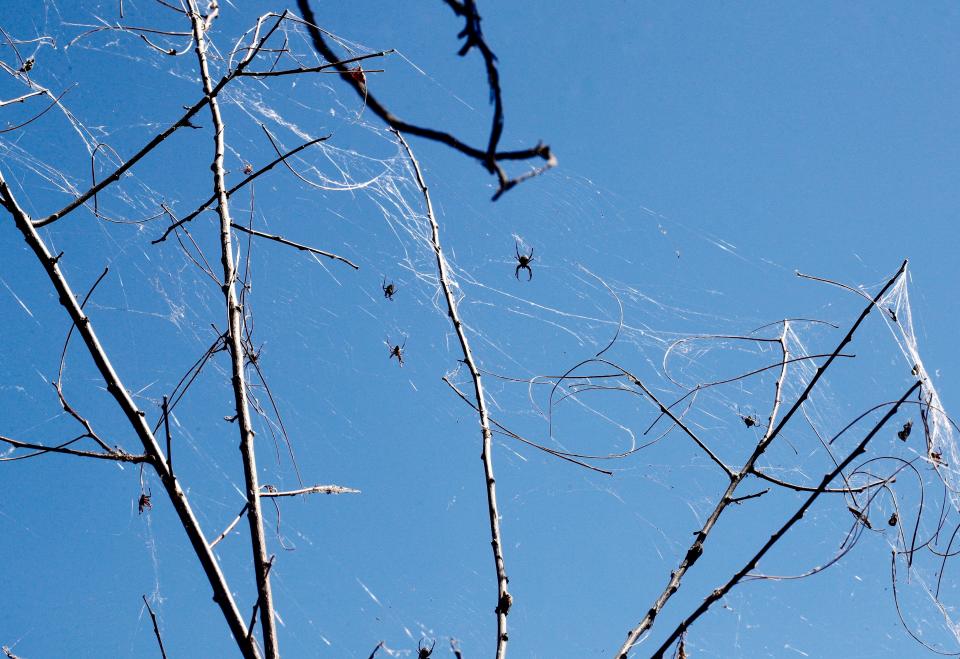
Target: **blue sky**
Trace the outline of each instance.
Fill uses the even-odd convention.
[[[687,335],[742,334],[782,318],[816,318],[842,327],[797,323],[796,350],[830,352],[864,304],[856,295],[795,277],[798,270],[874,290],[910,257],[909,301],[921,358],[949,411],[957,395],[952,323],[957,316],[955,240],[960,9],[949,3],[491,3],[480,4],[486,38],[499,59],[506,111],[505,149],[550,143],[560,166],[490,202],[496,183],[478,164],[439,145],[410,138],[431,190],[475,353],[487,372],[493,417],[519,433],[570,451],[607,454],[642,444],[656,412],[645,399],[614,392],[591,392],[557,405],[550,439],[544,386],[511,382],[564,371],[604,347],[624,321],[609,358],[643,377],[666,400],[680,395],[665,375],[691,387],[777,361],[774,352],[740,341],[702,340],[662,361],[671,343]],[[263,366],[306,483],[335,483],[362,490],[360,495],[291,500],[267,508],[282,650],[289,657],[366,657],[380,639],[397,656],[414,656],[418,639],[458,639],[467,658],[492,654],[496,597],[475,416],[440,379],[468,383],[438,289],[417,187],[392,136],[335,75],[262,85],[244,80],[225,97],[230,176],[273,157],[259,122],[290,148],[307,136],[333,135],[297,164],[305,177],[330,189],[311,188],[279,168],[256,183],[254,225],[355,260],[358,271],[264,242],[253,242],[250,307]],[[24,657],[156,657],[157,651],[141,594],[154,602],[170,657],[232,656],[233,644],[162,489],[146,475],[155,507],[140,516],[138,470],[49,455],[1,465],[0,539],[7,604],[0,613],[0,641]],[[498,437],[495,455],[511,592],[510,657],[610,657],[659,592],[725,484],[723,476],[675,430],[647,450],[603,464],[614,476],[591,473]],[[39,48],[33,78],[64,96],[77,124],[52,111],[23,131],[0,135],[0,168],[27,211],[38,217],[67,203],[55,171],[82,191],[91,167],[82,130],[127,156],[199,98],[194,57],[163,57],[129,34],[97,33],[66,47],[88,25],[117,20],[116,2],[11,0],[0,26],[19,39],[53,34],[58,46]],[[80,210],[43,231],[76,291],[84,291],[109,266],[87,309],[115,365],[147,416],[213,340],[224,315],[220,292],[171,242],[151,245],[166,223],[111,224]],[[745,583],[693,627],[687,642],[692,657],[904,657],[924,654],[898,623],[890,585],[890,500],[880,496],[871,515],[875,526],[839,564],[807,580]],[[391,110],[412,122],[445,128],[474,144],[484,144],[491,111],[479,56],[456,57],[461,23],[443,3],[315,5],[321,24],[362,51],[396,48],[397,54],[371,62],[370,87]],[[10,218],[0,219],[0,314],[5,350],[0,358],[0,435],[51,443],[77,434],[50,387],[69,321]],[[209,538],[218,534],[243,506],[242,477],[223,353],[203,373],[176,411],[174,461]],[[902,395],[911,375],[889,324],[874,313],[811,402],[811,423],[830,435],[867,407]],[[149,217],[163,201],[183,216],[210,194],[210,119],[202,113],[197,131],[181,130],[99,203],[113,217]],[[802,500],[792,493],[773,493],[727,510],[699,562],[635,656],[648,656],[678,620],[741,565]],[[773,378],[767,375],[703,392],[689,413],[691,424],[734,464],[757,438],[737,414],[768,415]],[[852,524],[844,499],[822,500],[760,567],[768,574],[798,573],[831,559]],[[65,393],[113,445],[138,447],[76,339],[67,358]],[[939,563],[928,556],[898,593],[910,628],[947,651],[958,646],[922,589],[938,577]],[[831,463],[808,425],[797,424],[764,463],[782,476],[815,485]],[[235,532],[217,550],[244,613],[254,600],[247,537]],[[298,485],[286,448],[263,422],[258,431],[261,481],[285,489]],[[223,54],[270,3],[226,3],[212,34]],[[900,445],[891,425],[872,456],[899,452],[918,460],[928,497],[943,497],[942,485],[924,458],[922,439]],[[151,2],[125,0],[126,22],[187,29]],[[194,223],[193,236],[217,269],[215,224],[209,212]],[[515,244],[535,251],[532,282],[514,279]],[[39,106],[0,107],[0,125],[13,124]],[[915,513],[918,489],[899,478],[900,506]],[[940,590],[947,607],[955,603],[956,580],[947,567]],[[811,373],[798,366],[786,392],[795,396]],[[404,367],[389,359],[387,345],[405,341]],[[24,88],[4,77],[0,99],[22,95]],[[252,199],[240,195],[233,212],[246,223]],[[392,302],[379,289],[385,277],[399,288]],[[291,33],[291,48],[310,53],[302,36]],[[905,319],[907,299],[890,301]]]

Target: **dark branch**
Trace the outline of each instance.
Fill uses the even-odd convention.
[[[401,119],[388,110],[369,90],[363,78],[356,76],[346,65],[338,64],[335,68],[342,73],[341,78],[352,86],[371,111],[392,128],[401,132],[442,143],[482,163],[486,169],[498,177],[499,187],[494,199],[524,180],[555,166],[556,160],[548,146],[540,143],[530,148],[514,151],[495,151],[502,129],[502,112],[498,76],[492,63],[495,58],[484,43],[482,50],[488,51],[491,59],[487,66],[492,96],[495,105],[494,122],[487,149],[479,149],[465,143],[450,133],[409,123]],[[317,52],[330,62],[339,62],[340,58],[326,42],[308,0],[298,0],[297,4]],[[546,165],[513,179],[509,179],[500,165],[500,161],[519,161],[541,158]],[[468,39],[461,54],[483,42],[479,29],[479,17],[476,13],[474,3],[469,1],[473,18],[467,17],[468,27],[460,34]],[[466,12],[465,5],[451,5],[457,13]],[[473,21],[475,30],[470,26]]]
[[[156,616],[145,595],[143,595],[142,598],[146,606],[151,618],[156,639],[163,659],[167,659],[167,657],[158,625]]]

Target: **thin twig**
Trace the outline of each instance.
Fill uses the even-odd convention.
[[[157,618],[148,601],[144,594],[142,598],[146,606],[151,618],[156,639],[163,659],[167,659],[167,657],[158,625]]]
[[[675,414],[668,406],[664,405],[654,393],[636,376],[616,363],[602,358],[595,357],[580,362],[572,367],[553,384],[550,396],[552,409],[552,399],[555,392],[559,387],[562,381],[569,378],[571,373],[585,364],[596,362],[610,366],[621,371],[622,375],[626,377],[646,395],[659,409],[661,413],[667,415],[707,456],[712,461],[732,480],[735,472],[718,457],[714,451]],[[552,423],[550,432],[552,433]]]
[[[108,452],[115,451],[105,443],[93,429],[89,421],[75,410],[67,401],[62,388],[62,380],[68,347],[76,325],[72,324],[68,331],[60,357],[57,379],[52,384],[56,391],[62,409],[83,426],[86,432],[86,436],[92,439],[103,449]],[[90,288],[80,303],[80,308],[84,309],[93,293],[109,272],[109,267],[105,267],[103,271]],[[58,262],[63,255],[62,251],[56,258]]]
[[[255,627],[258,611],[259,610],[262,600],[259,596],[253,607],[250,621],[248,625],[249,633],[248,640],[255,645],[256,641],[253,637],[253,631]],[[266,563],[267,576],[269,577],[269,573],[274,563],[275,556],[271,555]]]
[[[288,497],[318,493],[323,494],[358,494],[362,492],[357,489],[336,485],[318,485],[295,490],[286,491],[272,490],[261,491],[260,497]],[[267,487],[266,485],[261,487]]]
[[[739,505],[743,502],[751,499],[758,498],[764,495],[770,491],[768,487],[766,489],[747,495],[736,497],[730,498],[730,503]]]
[[[242,519],[248,508],[246,502],[233,521],[213,540],[209,544],[210,549],[212,549],[226,537],[236,526]]]
[[[612,471],[599,468],[582,461],[576,458],[591,459],[612,459],[624,457],[632,452],[627,452],[622,454],[593,456],[570,453],[556,450],[530,440],[510,430],[493,418],[489,417],[490,423],[498,428],[502,434],[514,439],[533,448],[540,450],[550,455],[593,471],[607,475],[613,475]],[[479,412],[475,403],[468,398],[448,377],[444,376],[442,380],[465,402],[474,410]]]
[[[343,262],[356,270],[360,267],[348,259],[339,255],[305,245],[294,242],[277,235],[270,234],[251,229],[236,223],[232,223],[231,226],[236,229],[254,236],[265,238],[300,250],[319,255],[335,260]]]
[[[9,100],[4,101],[0,101],[0,107],[16,103],[23,103],[28,99],[35,96],[42,95],[46,93],[44,90],[37,90]]]
[[[171,435],[169,425],[169,416],[168,397],[164,394],[162,401],[162,409],[163,421],[166,443],[166,461],[168,470],[173,476],[172,461],[172,446]]]
[[[382,51],[376,52],[340,60],[340,61],[312,67],[304,67],[293,69],[262,71],[245,71],[240,74],[242,76],[263,78],[314,73],[321,72],[329,72],[330,69],[335,69],[341,66],[362,61],[369,59],[382,57],[395,52],[394,48]],[[364,73],[374,72],[368,69],[363,69]]]
[[[464,358],[463,362],[469,370],[474,384],[475,398],[482,435],[482,459],[484,467],[491,538],[498,588],[498,601],[495,610],[497,621],[496,659],[503,659],[506,655],[508,638],[507,627],[507,618],[513,599],[508,590],[508,581],[505,566],[492,457],[492,435],[480,373],[476,365],[464,327],[459,315],[458,304],[453,292],[445,256],[440,243],[439,225],[434,212],[431,199],[418,162],[409,146],[399,131],[393,130],[408,156],[424,199],[427,217],[431,224],[431,240],[437,262],[438,277],[447,305],[449,318],[458,337]]]
[[[105,453],[63,448],[66,444],[70,444],[87,435],[83,435],[58,446],[51,446],[20,441],[0,435],[0,441],[16,448],[30,449],[37,452],[24,456],[17,456],[10,458],[0,458],[0,461],[14,461],[43,454],[49,452],[120,462],[139,463],[150,463],[153,459],[149,456],[140,454],[134,455],[115,449]]]

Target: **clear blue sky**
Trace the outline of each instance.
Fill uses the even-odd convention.
[[[910,299],[920,354],[948,409],[957,401],[955,334],[960,105],[960,11],[954,3],[793,3],[483,2],[484,32],[499,61],[506,110],[505,149],[550,143],[559,167],[490,203],[495,183],[478,164],[440,145],[410,138],[431,189],[476,354],[485,370],[518,379],[562,372],[606,346],[618,327],[618,298],[624,307],[624,330],[607,356],[640,375],[667,400],[677,396],[661,361],[670,343],[687,334],[740,334],[785,317],[817,318],[847,327],[863,305],[855,295],[795,277],[796,270],[875,288],[910,257]],[[255,186],[255,226],[353,259],[359,272],[265,242],[253,242],[251,308],[264,369],[306,484],[335,483],[363,490],[359,495],[283,501],[278,535],[273,504],[266,505],[284,657],[366,657],[380,639],[398,656],[412,656],[420,637],[439,638],[435,656],[449,656],[446,639],[456,637],[468,659],[492,655],[496,597],[475,416],[440,379],[467,383],[438,289],[417,191],[389,132],[336,75],[238,87],[225,107],[231,176],[273,157],[259,122],[291,148],[305,136],[333,135],[297,165],[304,176],[331,189],[313,189],[278,167]],[[161,487],[147,476],[154,510],[138,515],[138,470],[50,456],[0,464],[1,641],[23,657],[158,657],[141,594],[153,599],[170,657],[233,657],[233,644]],[[647,450],[602,465],[615,475],[594,474],[498,437],[495,453],[512,608],[510,657],[610,657],[662,588],[726,482],[676,430]],[[125,158],[198,99],[195,57],[163,57],[129,34],[97,33],[66,47],[87,26],[119,20],[114,0],[6,0],[0,26],[19,40],[54,35],[57,46],[38,49],[33,79],[64,96],[77,124],[52,111],[22,131],[0,135],[0,169],[27,210],[38,217],[65,204],[64,179],[82,191],[91,176],[84,139],[105,141]],[[112,225],[80,210],[43,232],[76,291],[84,291],[110,265],[88,311],[126,385],[152,421],[159,402],[212,341],[224,315],[220,292],[171,242],[151,245],[167,221]],[[924,657],[898,623],[890,588],[890,500],[879,497],[871,514],[875,527],[841,563],[808,580],[744,584],[695,625],[687,639],[691,657]],[[442,2],[313,4],[323,26],[363,51],[396,48],[397,54],[370,62],[370,89],[399,116],[484,144],[491,111],[479,56],[456,57],[461,23]],[[11,220],[0,217],[0,435],[56,443],[78,433],[50,387],[69,320]],[[176,410],[174,462],[208,536],[218,534],[243,506],[242,475],[222,352]],[[645,400],[617,392],[590,392],[557,405],[551,441],[544,416],[545,388],[488,378],[494,418],[528,437],[584,453],[617,453],[643,442],[655,411]],[[164,201],[182,216],[210,195],[210,119],[204,111],[197,131],[181,130],[99,203],[112,217],[146,218]],[[678,620],[741,565],[800,502],[794,494],[772,494],[727,510],[698,564],[635,656],[648,656]],[[910,365],[876,312],[812,404],[811,421],[828,436],[872,404],[898,397],[908,385]],[[757,440],[737,414],[768,414],[773,381],[769,375],[702,393],[690,422],[732,464]],[[777,575],[802,572],[831,559],[854,520],[837,497],[817,506],[760,569]],[[110,443],[138,448],[78,341],[71,343],[64,391]],[[687,385],[720,379],[776,361],[775,354],[741,342],[710,341],[668,361],[669,374]],[[799,422],[764,462],[783,477],[814,485],[831,464],[809,426]],[[926,557],[904,592],[907,622],[938,648],[960,650],[921,586],[936,583],[938,564]],[[217,550],[246,616],[255,596],[246,535],[234,533]],[[286,490],[298,484],[286,447],[260,424],[261,480]],[[223,54],[270,3],[226,2],[212,34]],[[126,24],[188,29],[154,2],[125,0]],[[798,324],[798,339],[811,354],[831,351],[844,331]],[[213,214],[196,220],[192,234],[218,270]],[[532,282],[513,278],[517,242],[535,253]],[[900,446],[890,426],[878,447],[924,456],[921,438]],[[0,128],[29,116],[37,104],[0,107]],[[915,510],[918,490],[899,478],[902,510]],[[940,596],[956,605],[956,576],[947,565]],[[0,100],[23,94],[24,88],[0,76]],[[933,470],[921,465],[930,498],[943,495]],[[246,223],[251,199],[236,197],[234,214]],[[385,346],[406,341],[402,370]],[[380,291],[384,277],[399,287],[392,303]],[[291,34],[292,48],[309,52],[302,38]]]

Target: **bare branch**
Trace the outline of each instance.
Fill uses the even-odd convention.
[[[44,90],[39,90],[8,100],[4,101],[0,101],[0,107],[16,103],[22,103],[26,101],[26,100],[35,96],[42,95],[46,93]]]
[[[321,72],[329,72],[330,69],[335,69],[345,65],[362,61],[369,59],[383,57],[396,51],[393,49],[386,50],[362,55],[341,60],[337,62],[321,65],[314,67],[303,67],[294,69],[261,71],[245,71],[239,74],[241,76],[256,77],[258,78],[305,74]],[[373,72],[364,68],[363,73]]]
[[[118,180],[125,173],[177,130],[190,124],[190,119],[217,96],[224,87],[245,69],[287,15],[284,13],[267,33],[233,71],[221,78],[215,85],[211,85],[208,93],[187,109],[179,119],[153,138],[130,158],[107,177],[59,210],[41,219],[33,220],[35,227],[42,227],[55,222],[82,205],[97,193]]]
[[[59,267],[57,259],[50,253],[32,221],[16,201],[1,173],[0,176],[0,197],[13,218],[16,225],[44,269],[58,295],[61,304],[69,314],[106,384],[107,391],[114,399],[143,445],[152,465],[157,472],[213,590],[215,600],[219,606],[245,659],[259,659],[259,650],[246,643],[247,630],[234,601],[231,591],[215,557],[208,547],[200,526],[179,483],[166,468],[163,452],[145,420],[145,415],[140,411],[121,381],[102,346],[90,320],[85,314]]]
[[[576,458],[591,459],[613,459],[623,457],[633,452],[610,455],[584,455],[559,451],[532,441],[508,429],[493,418],[489,417],[490,423],[498,428],[502,434],[555,457],[599,473],[612,476],[612,471],[602,469],[581,461]],[[471,401],[457,386],[452,383],[448,377],[444,376],[442,380],[465,402],[474,410],[479,412],[475,402]]]
[[[245,232],[254,236],[262,237],[300,250],[319,255],[335,260],[343,262],[356,270],[360,267],[346,258],[332,253],[288,240],[281,236],[266,233],[251,229],[236,223],[230,225],[235,229]]]
[[[825,490],[831,481],[835,478],[860,455],[864,453],[868,444],[873,438],[896,413],[902,403],[923,384],[917,380],[903,395],[897,403],[882,417],[849,455],[835,468],[824,476],[817,490],[811,494],[790,518],[767,540],[756,554],[722,586],[712,591],[694,612],[684,619],[674,630],[663,644],[651,655],[651,659],[660,659],[677,638],[682,634],[715,602],[723,597],[749,573],[754,569],[763,557],[789,530],[793,525],[803,518],[805,513]]]
[[[438,278],[445,297],[449,317],[459,340],[464,358],[463,362],[469,370],[474,384],[475,399],[482,436],[482,451],[481,456],[484,466],[491,539],[498,586],[498,602],[495,610],[497,621],[496,659],[505,658],[508,639],[507,618],[513,599],[508,590],[508,580],[505,567],[492,456],[492,435],[480,373],[476,365],[464,327],[459,315],[458,305],[452,289],[446,261],[440,242],[439,227],[433,208],[431,199],[418,162],[409,146],[400,132],[393,130],[409,157],[425,203],[427,217],[431,224],[431,239],[437,262]]]
[[[242,519],[248,508],[246,502],[234,520],[213,540],[209,544],[210,549],[212,549],[228,535]]]
[[[165,651],[156,616],[145,595],[143,595],[142,598],[146,606],[152,621],[155,636],[157,640],[159,648],[161,652],[162,659],[168,659]]]
[[[259,492],[261,497],[290,497],[317,493],[322,494],[360,494],[360,490],[337,485],[318,485],[289,491],[281,491],[273,489]],[[265,485],[261,488],[267,488],[271,486]]]
[[[5,458],[0,458],[0,462],[15,461],[37,456],[46,453],[57,453],[104,460],[109,460],[118,462],[141,463],[152,463],[152,458],[147,455],[134,455],[128,454],[119,449],[115,449],[105,453],[70,449],[64,447],[75,442],[88,435],[82,435],[58,446],[52,446],[19,441],[0,435],[0,441],[16,448],[30,449],[37,452],[28,455]]]
[[[479,161],[489,171],[498,177],[499,187],[493,198],[496,199],[521,181],[541,173],[556,165],[556,160],[549,147],[541,143],[527,149],[516,151],[495,151],[502,131],[502,111],[498,79],[491,52],[489,60],[484,56],[488,69],[488,79],[491,85],[491,96],[495,105],[494,119],[487,149],[478,149],[468,145],[450,133],[408,123],[390,112],[369,90],[365,81],[352,74],[353,70],[341,63],[335,67],[342,73],[341,78],[351,85],[372,111],[394,130],[439,142]],[[297,4],[315,48],[327,61],[336,63],[341,60],[327,43],[310,6],[309,0],[297,0]],[[508,160],[530,160],[538,157],[546,162],[543,166],[517,178],[509,179],[498,162]],[[465,54],[469,48],[483,43],[479,28],[480,18],[472,1],[468,0],[470,8],[467,16],[468,26],[461,34],[469,39],[461,54]]]
[[[329,139],[330,134],[316,139],[310,140],[291,150],[282,154],[266,165],[252,173],[225,192],[228,198],[263,174],[269,171],[276,165],[284,161],[288,158],[313,145]],[[214,194],[196,209],[184,217],[172,223],[158,239],[153,240],[151,244],[157,244],[166,240],[170,233],[176,229],[191,221],[201,213],[215,203],[218,195]],[[261,126],[265,131],[265,127]]]
[[[242,339],[242,315],[235,288],[237,274],[233,255],[231,223],[224,164],[225,129],[214,84],[209,71],[205,30],[212,17],[207,18],[207,24],[202,20],[194,0],[188,0],[196,54],[205,95],[209,100],[209,108],[214,129],[213,183],[217,198],[217,210],[220,221],[221,262],[223,266],[223,291],[228,323],[227,340],[230,351],[233,387],[246,489],[247,509],[258,595],[257,605],[262,607],[261,625],[266,659],[277,659],[279,655],[274,609],[260,502],[252,422],[248,405]],[[252,627],[248,627],[248,645],[252,648],[255,644],[251,639]],[[250,54],[240,63],[249,62],[254,55]]]

